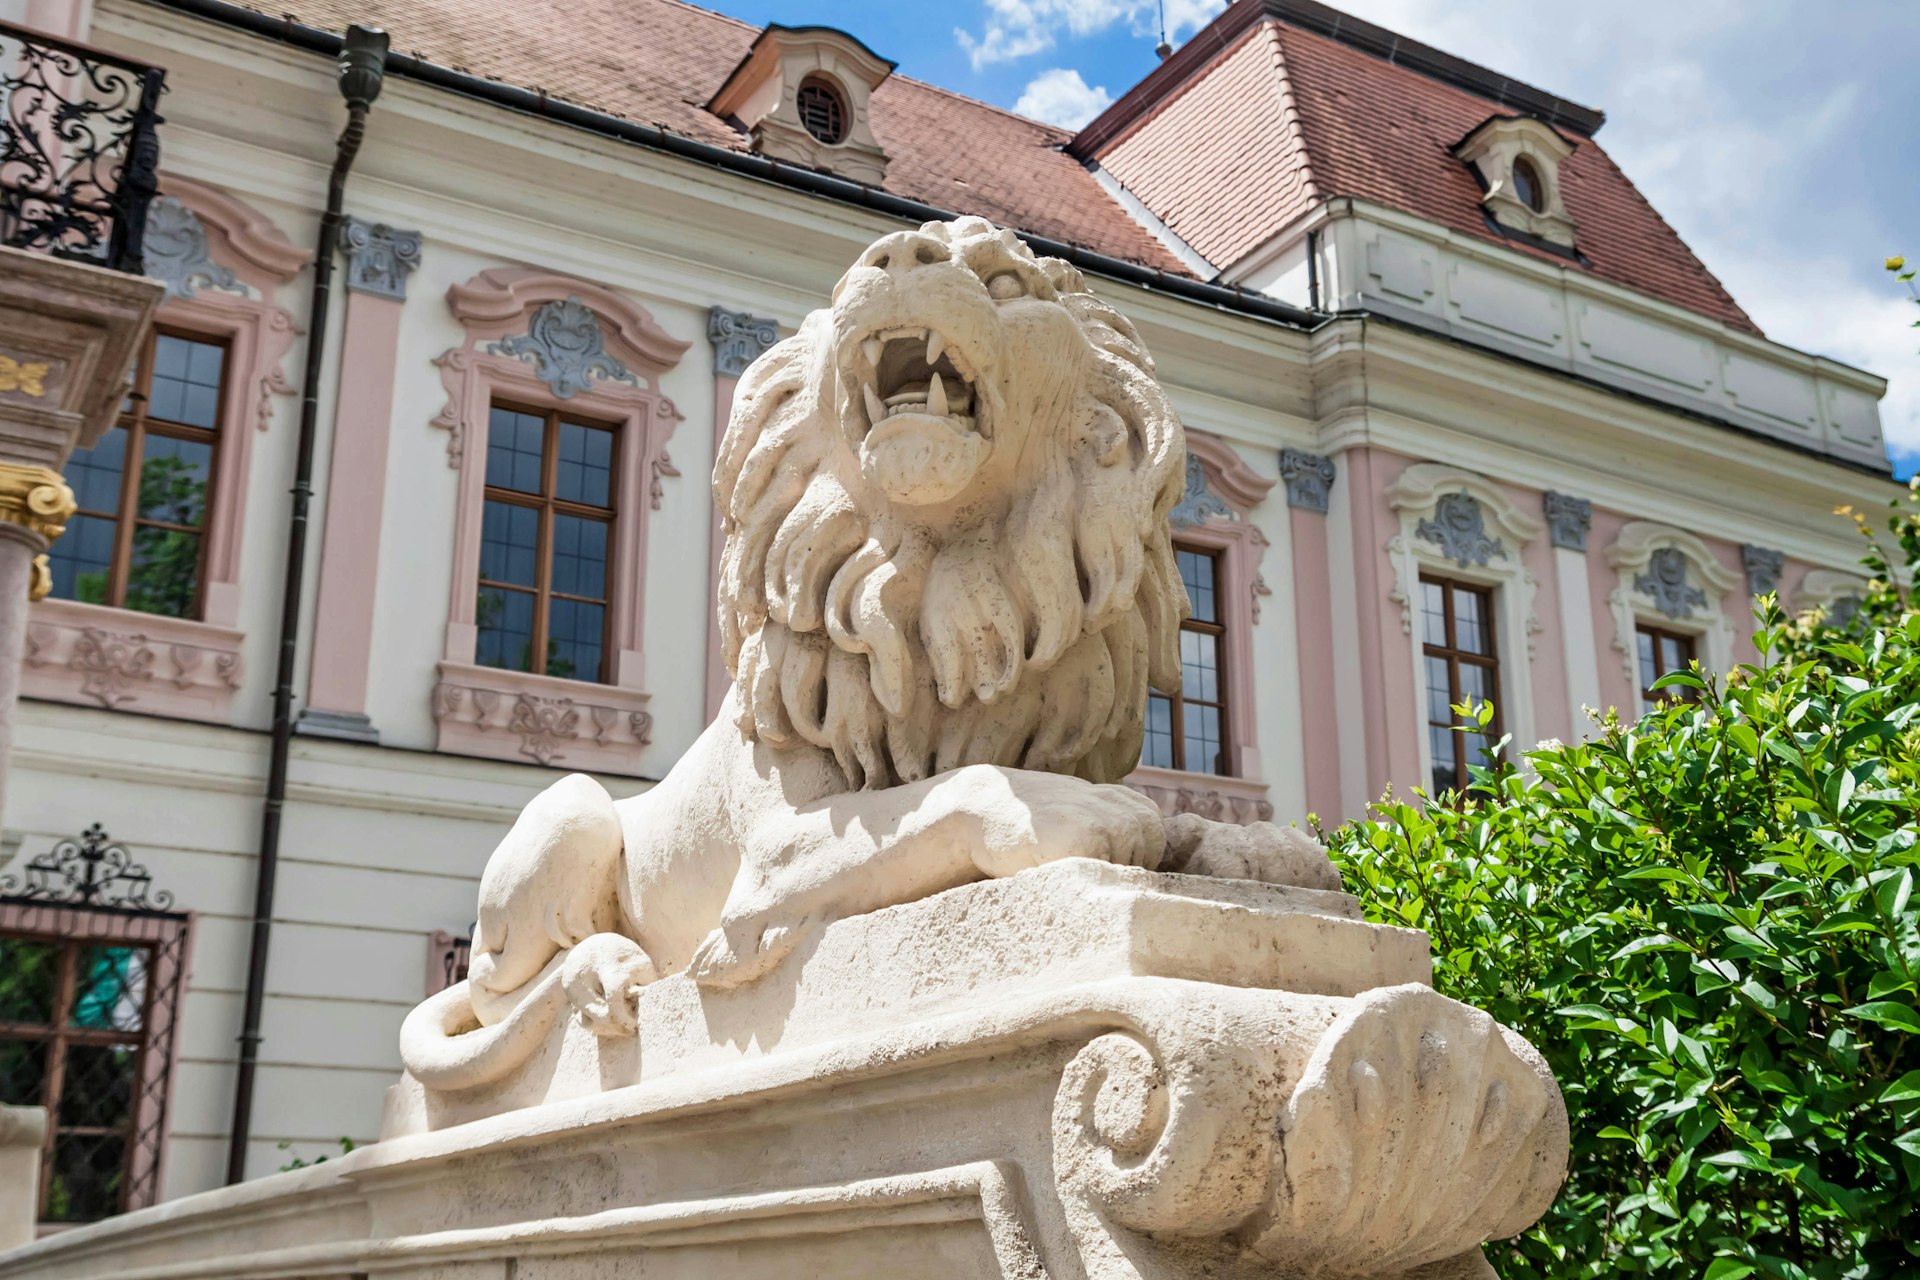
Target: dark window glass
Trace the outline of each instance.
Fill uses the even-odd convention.
[[[554,413],[495,406],[490,415],[486,491],[481,534],[476,659],[479,664],[591,681],[607,679],[607,634],[616,437],[611,430],[561,418]]]
[[[1176,545],[1174,556],[1191,605],[1191,615],[1180,632],[1181,688],[1175,695],[1149,694],[1141,763],[1152,766],[1218,774],[1229,774],[1231,762],[1227,743],[1225,633],[1221,611],[1220,557],[1215,551]]]
[[[1424,701],[1432,773],[1427,786],[1432,797],[1468,790],[1471,783],[1470,767],[1490,765],[1501,734],[1497,703],[1499,685],[1498,659],[1490,589],[1446,579],[1423,577],[1420,582],[1420,608],[1423,647]],[[1455,705],[1495,702],[1497,714],[1485,730],[1451,710]]]
[[[1511,170],[1515,197],[1537,213],[1544,209],[1544,193],[1538,172],[1529,160],[1523,157],[1515,159]]]
[[[198,614],[202,589],[205,526],[218,455],[227,349],[220,342],[166,330],[154,330],[137,358],[133,393],[125,400],[120,421],[92,450],[75,451],[65,475],[75,494],[78,512],[50,552],[54,596],[185,618]]]
[[[1695,637],[1644,624],[1637,628],[1636,634],[1641,706],[1643,713],[1663,701],[1691,702],[1697,699],[1699,691],[1683,686],[1670,687],[1656,692],[1650,688],[1661,677],[1671,672],[1686,670],[1696,659]]]
[[[796,94],[796,107],[804,128],[817,140],[831,145],[840,143],[846,137],[846,109],[838,89],[821,77],[815,76],[804,79]]]

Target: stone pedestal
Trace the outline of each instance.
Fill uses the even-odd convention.
[[[596,1038],[570,1017],[553,1017],[542,1049],[508,1078],[454,1095],[405,1079],[389,1095],[386,1138],[347,1157],[65,1233],[0,1259],[0,1277],[357,1275],[442,1280],[846,1276],[1095,1278],[1488,1276],[1479,1242],[1525,1229],[1549,1204],[1564,1174],[1567,1134],[1562,1101],[1538,1055],[1487,1017],[1432,992],[1425,936],[1364,923],[1347,895],[1159,873],[1072,859],[836,923],[760,981],[722,992],[671,976],[642,991],[638,1037]]]
[[[0,814],[4,813],[5,780],[23,651],[28,601],[45,595],[50,586],[44,555],[74,509],[72,496],[59,472],[75,447],[90,447],[111,427],[127,387],[128,370],[164,289],[158,281],[0,246]]]
[[[34,1240],[37,1231],[39,1176],[47,1123],[47,1111],[41,1107],[0,1106],[0,1251],[16,1248]]]

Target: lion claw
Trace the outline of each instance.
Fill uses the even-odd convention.
[[[791,954],[817,927],[819,922],[810,915],[792,923],[755,922],[751,917],[715,928],[699,945],[687,967],[687,972],[700,986],[727,989],[744,985],[768,973]],[[735,937],[755,939],[752,945],[743,947],[736,944]]]

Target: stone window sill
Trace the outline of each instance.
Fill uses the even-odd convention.
[[[45,599],[31,606],[26,635],[21,691],[26,697],[222,724],[230,722],[232,697],[242,681],[242,631],[206,622],[155,615],[61,599]]]
[[[445,661],[438,664],[439,679],[432,694],[432,708],[437,727],[437,749],[443,752],[568,769],[637,775],[641,753],[651,740],[652,716],[646,709],[648,694],[635,689]]]

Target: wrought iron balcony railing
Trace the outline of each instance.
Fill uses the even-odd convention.
[[[159,163],[158,102],[164,87],[164,70],[92,48],[0,22],[0,244],[87,262],[137,274],[142,271],[142,241]]]

